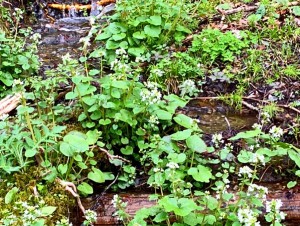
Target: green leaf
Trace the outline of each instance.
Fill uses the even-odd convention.
[[[88,140],[86,140],[89,145],[91,145],[95,144],[98,140],[101,134],[101,132],[99,132],[99,131],[95,129],[96,130],[90,130],[86,133],[87,139]]]
[[[105,177],[102,171],[94,167],[92,167],[92,171],[94,172],[89,172],[88,174],[88,178],[93,181],[99,183],[103,183],[105,181]]]
[[[192,132],[192,130],[190,129],[185,129],[187,130],[179,131],[171,135],[171,139],[174,140],[184,140],[190,137]]]
[[[251,130],[249,131],[241,132],[236,135],[235,136],[230,138],[229,140],[233,140],[234,141],[240,139],[246,139],[256,137],[261,134],[261,131],[259,130]]]
[[[104,32],[101,33],[96,36],[95,40],[104,40],[109,38],[113,35],[109,32],[104,31]]]
[[[122,154],[126,155],[130,155],[133,154],[133,147],[127,145],[125,148],[121,148],[121,150],[120,150]]]
[[[147,22],[153,25],[157,26],[161,25],[162,21],[161,16],[159,15],[153,15],[155,16],[151,16],[150,19],[147,20]]]
[[[164,120],[171,120],[172,118],[172,114],[167,111],[159,109],[160,110],[157,110],[153,113],[159,118],[157,119]]]
[[[18,193],[19,189],[17,187],[13,187],[5,196],[5,204],[9,204],[10,203],[14,200],[16,194]]]
[[[300,6],[295,6],[291,7],[292,9],[292,13],[296,16],[300,16]]]
[[[157,214],[153,220],[154,222],[158,222],[158,223],[166,220],[168,216],[169,215],[165,212],[161,212]]]
[[[159,26],[147,25],[144,27],[144,31],[147,36],[152,37],[156,37],[158,38],[161,32],[161,27]]]
[[[99,122],[100,125],[107,125],[111,123],[111,121],[112,120],[108,119],[103,120],[105,119],[100,119]]]
[[[300,167],[300,154],[296,152],[293,150],[288,150],[288,156],[291,157],[289,158],[293,160],[298,167]]]
[[[37,150],[32,148],[28,149],[25,151],[25,157],[29,158],[35,156],[37,152]]]
[[[186,128],[190,129],[192,128],[194,123],[193,119],[188,116],[187,116],[183,114],[178,114],[175,118],[174,116],[174,121],[178,124]]]
[[[138,31],[133,33],[133,37],[137,39],[145,39],[146,37],[145,32],[143,31]]]
[[[119,43],[120,44],[121,43],[112,40],[110,39],[106,41],[106,49],[110,50],[111,49],[116,49],[120,47]]]
[[[93,69],[89,71],[89,75],[92,76],[100,74],[100,70],[94,69]]]
[[[88,195],[93,194],[93,189],[88,183],[84,182],[83,182],[79,185],[78,185],[77,189],[84,195]]]
[[[54,213],[54,212],[57,208],[58,207],[50,206],[47,206],[43,207],[40,209],[41,213],[42,216],[45,217],[50,215]]]
[[[193,151],[198,152],[196,153],[201,153],[206,151],[207,147],[205,143],[199,136],[200,135],[193,135],[188,138],[187,137],[186,143],[189,148]]]
[[[89,145],[87,141],[87,136],[84,134],[80,132],[76,131],[71,131],[63,138],[64,142],[68,143],[68,144],[78,152],[83,152],[89,150]]]
[[[297,181],[289,181],[287,185],[287,189],[288,187],[289,189],[295,187],[297,185]]]
[[[30,225],[33,226],[44,226],[45,224],[45,219],[39,219],[35,221]]]
[[[67,172],[68,166],[68,164],[59,164],[58,169],[57,167],[58,171],[59,172],[63,175]]]
[[[125,33],[122,33],[118,34],[114,34],[112,37],[112,38],[114,41],[118,41],[123,39],[127,36],[126,35]]]
[[[208,183],[211,178],[212,178],[211,169],[202,165],[198,165],[197,168],[193,167],[188,170],[188,175],[191,175],[195,180],[200,182],[204,182]]]
[[[128,49],[128,54],[132,55],[137,57],[140,56],[145,53],[145,48],[143,47],[132,47]]]

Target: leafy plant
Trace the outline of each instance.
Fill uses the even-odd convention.
[[[195,36],[190,49],[191,53],[192,52],[197,56],[201,57],[203,64],[208,60],[211,64],[217,61],[230,62],[234,60],[235,56],[241,53],[241,50],[245,49],[249,45],[249,41],[246,39],[247,37],[246,33],[240,32],[236,35],[229,31],[224,33],[217,29],[204,29],[200,34]]]
[[[118,1],[116,7],[116,11],[114,15],[110,17],[110,23],[107,27],[100,31],[96,38],[99,41],[105,41],[105,45],[108,56],[115,58],[115,50],[120,48],[128,50],[128,54],[135,56],[140,56],[145,54],[150,50],[154,48],[158,45],[169,43],[176,41],[181,41],[187,34],[191,32],[189,29],[191,20],[189,18],[186,9],[189,4],[185,1],[179,1],[167,0],[169,1],[156,0],[145,2],[138,0],[132,2],[122,1]]]

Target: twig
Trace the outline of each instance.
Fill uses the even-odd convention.
[[[65,190],[69,192],[77,199],[77,203],[83,214],[85,213],[85,209],[82,204],[79,196],[77,192],[77,190],[75,184],[71,182],[60,180],[62,179],[56,178],[56,180],[59,184],[63,186]]]
[[[298,113],[299,114],[300,114],[300,110],[299,110],[294,107],[289,105],[277,104],[278,107],[281,107],[289,109],[294,111]],[[256,99],[251,97],[243,97],[243,99],[247,99],[252,100],[257,102],[266,103],[268,104],[272,102],[271,101],[263,100]]]
[[[223,10],[217,7],[216,10],[223,15],[229,15],[243,11],[243,12],[247,12],[257,10],[259,6],[243,6],[233,9],[227,10]]]
[[[122,157],[117,155],[113,155],[109,153],[106,149],[99,147],[95,145],[91,147],[93,148],[97,148],[101,151],[105,153],[109,159],[113,160],[114,159],[118,159],[124,162],[130,163],[130,161]]]
[[[250,104],[245,101],[242,101],[242,105],[243,105],[252,110],[259,112],[259,108],[256,107]]]

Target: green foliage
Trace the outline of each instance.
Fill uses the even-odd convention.
[[[219,30],[215,29],[204,29],[200,34],[195,36],[190,50],[197,56],[201,57],[203,63],[209,61],[211,64],[217,61],[230,62],[234,60],[236,55],[240,54],[242,50],[248,47],[249,43],[247,36],[244,32],[240,32],[239,34],[235,35],[230,31],[224,33]]]
[[[191,32],[189,29],[191,26],[191,20],[188,15],[187,10],[189,3],[186,1],[179,1],[170,0],[166,1],[158,0],[149,1],[145,2],[140,0],[130,1],[132,2],[122,1],[117,2],[115,15],[110,17],[110,24],[97,35],[96,40],[101,41],[105,41],[105,46],[109,57],[114,57],[115,50],[121,48],[128,50],[128,54],[135,56],[145,55],[148,51],[153,49],[155,46],[183,40],[187,34]]]

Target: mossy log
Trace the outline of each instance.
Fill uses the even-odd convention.
[[[269,193],[267,196],[267,200],[277,199],[281,200],[283,204],[280,210],[286,213],[285,225],[293,225],[298,226],[300,223],[300,193],[295,190],[278,190],[270,191],[269,189]],[[122,225],[120,221],[114,215],[115,209],[112,204],[114,194],[105,194],[101,199],[97,211],[98,215],[96,224],[94,224],[98,226],[103,225]],[[136,211],[144,207],[150,207],[156,203],[148,200],[149,194],[126,193],[126,194],[119,193],[119,195],[123,201],[128,203],[126,210],[132,217]],[[83,199],[83,204],[86,208],[90,208],[96,203],[91,199]],[[262,221],[265,213],[264,209],[261,218]]]

